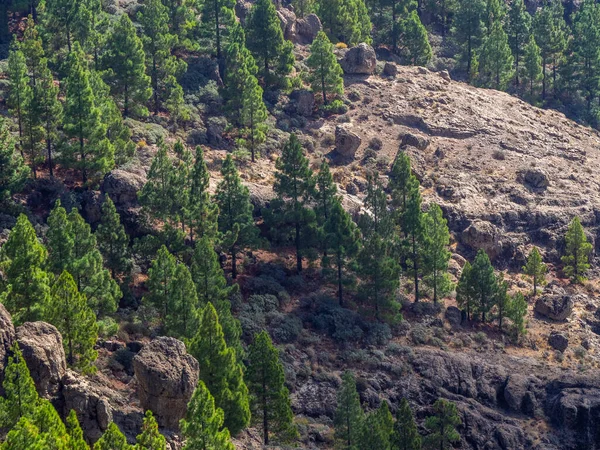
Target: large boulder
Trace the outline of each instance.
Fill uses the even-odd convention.
[[[502,242],[500,239],[500,231],[495,225],[487,221],[481,220],[475,220],[461,233],[461,242],[465,245],[473,249],[483,249],[493,261],[497,257],[502,253]]]
[[[552,331],[548,338],[548,344],[554,349],[563,352],[568,348],[569,342],[568,338],[562,333],[556,331]]]
[[[62,381],[67,369],[66,359],[61,334],[54,326],[44,322],[28,322],[16,328],[16,337],[23,355],[40,396],[47,398],[54,398],[60,390]]]
[[[295,41],[297,36],[296,29],[296,16],[294,12],[286,8],[281,8],[277,11],[277,15],[280,21],[285,40]]]
[[[337,125],[335,131],[335,144],[337,153],[343,157],[349,159],[354,158],[355,155],[362,141],[358,135],[352,131],[350,125]]]
[[[119,210],[125,210],[137,204],[137,195],[146,182],[146,175],[142,172],[132,172],[119,169],[114,169],[105,177],[101,187],[103,193],[108,194]]]
[[[576,300],[581,301],[585,300],[583,295],[572,295],[566,294],[564,290],[560,289],[550,289],[545,290],[535,304],[535,312],[549,319],[556,321],[565,321],[571,314]]]
[[[2,384],[4,377],[4,368],[7,362],[9,351],[16,338],[15,330],[12,322],[12,318],[4,306],[0,302],[0,395],[5,394],[2,388]]]
[[[416,148],[420,150],[425,150],[430,144],[430,140],[426,137],[422,135],[418,134],[410,133],[406,133],[402,138],[401,147],[411,146]]]
[[[180,419],[184,417],[188,403],[198,382],[199,370],[198,362],[190,355],[186,351],[184,343],[176,339],[168,337],[159,337],[146,346],[135,356],[133,363],[138,385],[138,396],[143,410],[152,410],[161,426],[170,429],[178,429]]]
[[[294,90],[290,95],[290,99],[294,102],[295,108],[295,112],[300,115],[308,117],[312,115],[315,103],[315,96],[313,92],[307,89],[303,89],[299,90]]]
[[[318,32],[322,30],[322,26],[321,22],[319,18],[316,14],[310,14],[305,17],[296,20],[296,33],[295,43],[306,45],[312,43],[318,33]]]
[[[365,43],[361,43],[346,52],[340,62],[342,68],[346,74],[353,74],[370,75],[375,72],[377,61],[375,52],[372,46]]]
[[[531,167],[526,169],[522,170],[518,173],[518,179],[525,185],[531,188],[541,190],[545,189],[549,186],[550,182],[549,177],[546,171],[540,168]]]

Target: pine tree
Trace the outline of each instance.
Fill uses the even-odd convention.
[[[398,407],[396,414],[396,420],[391,438],[391,448],[394,450],[421,450],[421,440],[411,408],[406,398],[402,398]]]
[[[108,270],[103,268],[102,256],[97,247],[96,238],[89,226],[75,208],[68,215],[69,226],[68,230],[72,237],[74,243],[73,250],[67,269],[76,282],[78,290],[87,297],[88,305],[97,315],[114,313],[117,309],[118,303],[123,295],[118,285],[112,278]]]
[[[423,231],[426,238],[423,253],[424,275],[423,283],[433,291],[433,300],[436,304],[439,297],[443,297],[451,292],[453,287],[448,274],[448,264],[451,254],[448,248],[450,241],[450,236],[446,220],[443,216],[441,208],[436,204],[432,204],[427,212],[423,217]]]
[[[509,301],[510,301],[508,293],[508,283],[504,279],[504,275],[502,272],[497,278],[496,284],[496,288],[494,292],[493,304],[495,305],[495,310],[498,321],[500,332],[502,333],[504,332],[503,327],[504,318],[506,317],[506,313]]]
[[[3,272],[5,284],[7,288],[4,294],[3,303],[11,314],[15,323],[21,323],[27,321],[34,321],[39,316],[40,310],[47,302],[50,291],[48,275],[44,270],[47,255],[47,251],[37,238],[34,228],[25,215],[21,214],[18,218],[6,241],[0,250],[1,267]]]
[[[219,67],[220,76],[223,78],[226,72],[223,57],[224,42],[227,37],[228,32],[235,22],[236,18],[234,8],[236,4],[234,0],[205,1],[201,10],[201,33],[203,38],[207,39],[213,55],[216,56]]]
[[[69,220],[65,208],[61,206],[60,200],[57,200],[47,220],[48,229],[46,233],[47,247],[49,252],[48,265],[48,270],[58,276],[68,267],[73,257],[74,241],[74,237],[71,232]]]
[[[410,157],[404,152],[400,150],[397,155],[392,167],[389,177],[389,186],[391,193],[392,201],[392,205],[400,210],[401,214],[406,206],[406,201],[411,180],[411,164]]]
[[[59,90],[57,85],[55,85],[51,71],[45,66],[40,73],[40,77],[35,89],[38,103],[38,109],[43,130],[46,149],[48,167],[50,176],[54,177],[54,165],[52,157],[52,150],[56,145],[58,141],[58,125],[61,121],[62,117],[62,105],[58,99],[58,94]]]
[[[486,6],[483,0],[473,0],[471,1],[459,1],[457,10],[453,19],[454,26],[453,32],[456,42],[461,46],[462,50],[461,59],[466,65],[466,72],[469,76],[472,72],[472,63],[474,55],[480,44],[484,31],[484,25],[483,21],[485,14]]]
[[[17,424],[21,418],[34,419],[35,413],[39,403],[38,394],[25,361],[16,341],[10,348],[10,355],[4,371],[3,389],[5,393],[4,397],[0,397],[0,427],[7,429],[13,428]]]
[[[219,208],[211,199],[209,191],[210,175],[204,157],[204,153],[202,147],[198,146],[196,150],[194,165],[191,174],[191,178],[189,194],[188,217],[188,225],[190,229],[192,240],[197,237],[199,239],[206,237],[214,239],[217,233],[218,223]]]
[[[95,105],[95,96],[90,84],[90,75],[84,55],[79,44],[75,43],[69,57],[69,73],[66,83],[66,97],[64,111],[64,129],[67,139],[65,150],[65,158],[68,165],[81,171],[83,184],[87,183],[90,176],[94,178],[102,176],[114,166],[114,148],[106,136],[106,127],[101,121],[99,108]]]
[[[475,296],[477,311],[481,313],[481,321],[486,323],[486,315],[493,307],[497,289],[497,280],[494,271],[487,253],[480,249],[477,254],[471,268],[469,279],[471,285],[471,289]]]
[[[107,47],[102,58],[103,65],[106,70],[105,80],[110,87],[113,96],[121,99],[124,117],[128,117],[132,114],[139,116],[146,116],[148,112],[145,104],[153,93],[150,87],[150,78],[145,74],[146,66],[145,55],[141,39],[137,36],[135,28],[131,20],[127,14],[122,14],[114,26],[107,40]]]
[[[260,68],[265,86],[270,86],[276,83],[278,77],[283,78],[291,71],[294,59],[292,52],[293,46],[286,43],[276,11],[274,3],[270,0],[258,0],[253,6],[246,21],[246,46],[253,54]]]
[[[133,263],[129,248],[129,238],[120,220],[120,216],[113,202],[107,194],[102,207],[101,223],[99,224],[95,234],[97,240],[98,248],[103,256],[105,264],[111,272],[113,279],[119,276],[127,277],[131,271]]]
[[[99,440],[95,443],[93,449],[96,450],[133,450],[133,447],[127,444],[127,441],[125,436],[120,430],[118,426],[113,422],[111,422],[106,430]]]
[[[75,411],[71,409],[66,419],[66,428],[68,436],[68,446],[69,450],[89,450],[89,447],[86,442],[84,438],[83,432],[80,425]]]
[[[252,423],[261,425],[264,444],[268,445],[273,440],[283,443],[292,441],[297,438],[298,433],[293,422],[293,416],[288,390],[285,386],[285,381],[283,367],[279,359],[279,352],[273,345],[267,332],[263,331],[255,335],[253,344],[249,347],[248,358],[249,362],[245,376],[250,392],[250,405],[252,413]]]
[[[76,3],[76,9],[72,22],[73,36],[74,40],[78,41],[85,51],[93,56],[95,67],[97,69],[99,65],[99,54],[104,44],[106,44],[106,36],[108,33],[108,28],[109,22],[108,15],[103,8],[103,4],[101,0],[81,0]]]
[[[42,69],[46,66],[47,61],[44,55],[43,43],[38,31],[38,28],[32,16],[30,14],[25,21],[25,28],[23,32],[23,39],[21,45],[21,49],[25,57],[30,84],[33,89],[37,85]]]
[[[548,269],[546,265],[543,261],[542,257],[537,247],[534,247],[528,255],[526,265],[522,267],[524,274],[528,276],[532,279],[534,287],[533,291],[533,295],[536,296],[537,294],[537,287],[542,286],[546,283],[545,278]]]
[[[329,165],[325,159],[320,166],[316,179],[316,190],[314,194],[315,200],[317,203],[315,207],[315,211],[317,215],[317,220],[323,225],[329,218],[330,213],[335,205],[339,200],[338,190],[337,185],[334,181],[330,169]]]
[[[513,58],[510,47],[508,43],[508,38],[500,22],[495,22],[492,26],[490,33],[484,40],[480,50],[479,61],[479,71],[482,84],[487,87],[492,87],[498,90],[504,90],[514,74],[513,66]]]
[[[235,350],[227,346],[217,312],[212,304],[208,303],[201,312],[198,331],[191,342],[189,348],[190,353],[198,360],[200,368],[200,379],[204,382],[214,398],[216,406],[222,409],[225,415],[225,425],[233,435],[237,434],[249,424],[250,418],[250,412],[248,390],[244,382],[242,369],[237,360]]]
[[[158,425],[151,411],[147,410],[144,417],[141,433],[136,438],[136,443],[135,450],[166,450],[166,438],[158,432]]]
[[[337,283],[338,287],[338,299],[340,306],[343,306],[343,286],[345,282],[344,270],[348,259],[352,259],[359,252],[360,237],[360,233],[349,214],[343,208],[339,201],[335,201],[332,206],[329,216],[323,227],[325,238],[326,248],[330,250],[335,261]],[[323,257],[323,265],[327,268],[330,263],[329,257]]]
[[[445,38],[448,30],[448,18],[454,14],[457,7],[458,2],[454,0],[430,0],[427,4],[426,9],[430,11],[437,19],[441,27],[441,34],[443,38]]]
[[[359,287],[359,296],[363,302],[375,308],[375,315],[378,320],[396,320],[400,305],[395,299],[399,284],[400,268],[397,262],[390,254],[389,243],[376,233],[372,233],[365,241],[357,259],[358,275],[362,281]]]
[[[18,422],[8,433],[4,441],[0,446],[1,450],[46,450],[48,447],[48,443],[43,435],[39,431],[35,424],[30,419],[23,417]]]
[[[182,106],[177,101],[173,102],[181,93],[181,88],[175,79],[187,70],[187,65],[183,60],[172,56],[173,49],[177,42],[177,37],[169,32],[169,12],[160,0],[145,0],[143,9],[139,14],[138,18],[143,30],[143,38],[148,74],[150,75],[153,93],[153,108],[155,116],[165,104],[170,103],[169,113]]]
[[[502,0],[485,0],[485,10],[484,23],[486,30],[486,35],[489,36],[492,30],[494,23],[498,23],[503,24],[506,22],[506,17],[508,10],[506,3]]]
[[[363,425],[365,419],[356,387],[356,381],[353,373],[347,370],[342,377],[342,384],[337,394],[337,406],[334,418],[335,434],[335,438],[341,448],[348,450],[358,450],[359,443]]]
[[[64,271],[53,285],[51,292],[51,300],[45,311],[45,317],[51,324],[55,325],[62,335],[68,364],[84,373],[93,373],[96,369],[93,364],[99,354],[94,349],[98,335],[98,327],[94,312],[89,308],[85,296],[79,292],[73,278],[68,272]]]
[[[525,318],[528,309],[528,305],[522,293],[517,293],[509,299],[506,309],[506,317],[510,319],[512,323],[512,332],[514,341],[518,341],[519,337],[526,333],[525,324]]]
[[[573,283],[580,284],[585,280],[585,274],[590,267],[589,260],[589,256],[593,249],[592,245],[588,242],[582,225],[579,218],[575,217],[570,224],[565,236],[565,254],[560,258],[564,266],[563,270],[565,274]]]
[[[8,100],[9,111],[17,120],[21,153],[23,157],[24,116],[28,105],[31,101],[32,92],[30,87],[26,61],[19,42],[15,36],[10,48],[7,71],[10,86]]]
[[[387,195],[377,172],[367,174],[367,193],[363,203],[369,214],[361,214],[360,221],[361,228],[365,237],[369,237],[374,233],[384,236],[389,236],[393,230],[393,216],[388,209],[388,202]]]
[[[333,51],[334,47],[324,32],[320,31],[313,42],[310,47],[310,54],[306,61],[306,65],[311,69],[308,81],[313,91],[321,93],[324,105],[328,105],[328,96],[334,97],[343,95],[344,91],[343,80],[343,72]]]
[[[408,275],[413,277],[414,287],[415,302],[418,302],[420,298],[419,281],[424,269],[423,265],[425,253],[426,239],[424,224],[424,215],[421,209],[422,198],[420,192],[420,185],[414,174],[409,180],[405,207],[401,217],[402,221],[401,227],[406,240],[407,253]]]
[[[455,404],[449,401],[442,399],[438,399],[433,406],[434,415],[426,418],[425,427],[432,433],[425,437],[425,443],[426,447],[434,448],[442,450],[448,450],[453,448],[453,443],[460,442],[460,436],[456,429],[462,422]]]
[[[323,28],[327,33],[332,41],[339,42],[343,42],[349,45],[355,45],[361,42],[371,43],[371,32],[372,26],[364,0],[336,0],[331,2],[319,1],[318,4],[317,12],[323,23]]]
[[[358,448],[368,448],[371,450],[390,450],[390,440],[393,429],[393,417],[386,401],[382,401],[379,408],[367,414],[364,420]]]
[[[523,76],[525,85],[529,84],[531,101],[535,100],[535,86],[542,77],[542,59],[540,50],[532,33],[529,38],[528,42],[524,49],[523,63],[524,67]]]
[[[12,194],[18,192],[23,186],[27,178],[29,171],[28,167],[24,163],[23,158],[15,151],[15,143],[4,119],[0,119],[0,204],[4,204],[10,198]]]
[[[247,84],[242,93],[241,115],[240,113],[241,124],[244,128],[240,131],[243,137],[241,144],[250,149],[252,162],[255,162],[255,155],[257,151],[257,146],[261,145],[266,139],[266,132],[268,128],[266,124],[267,114],[267,110],[263,101],[263,91],[255,77],[251,76],[246,79]]]
[[[293,240],[296,251],[296,264],[298,273],[302,272],[302,251],[312,240],[308,237],[313,234],[316,223],[315,212],[307,207],[313,191],[314,181],[308,159],[304,154],[301,143],[295,134],[291,134],[289,140],[283,148],[281,157],[276,161],[276,169],[274,189],[277,196],[274,207],[280,227],[290,229],[293,233]]]
[[[230,155],[227,155],[221,170],[222,179],[217,188],[214,199],[219,208],[218,225],[218,231],[222,234],[224,246],[231,255],[232,263],[232,278],[237,278],[237,255],[240,250],[254,247],[258,240],[258,230],[255,225],[252,215],[253,208],[250,202],[249,192],[247,187],[243,185],[234,162]]]
[[[176,266],[169,289],[170,296],[169,303],[172,305],[169,313],[164,319],[166,329],[169,335],[188,339],[192,337],[197,329],[198,319],[196,311],[197,301],[196,289],[189,270],[185,264],[180,263]]]
[[[66,448],[69,440],[66,428],[60,416],[50,401],[46,399],[39,399],[39,403],[35,410],[32,420],[33,424],[38,428],[40,435],[44,438],[47,449],[61,449]]]
[[[519,87],[519,81],[520,69],[519,64],[521,61],[524,50],[529,40],[531,33],[532,20],[530,15],[527,11],[523,0],[514,0],[509,6],[507,27],[506,31],[508,36],[509,44],[512,51],[515,67],[515,84]]]
[[[427,29],[422,23],[417,11],[413,10],[404,20],[402,24],[403,34],[403,44],[405,48],[406,57],[411,65],[415,65],[424,66],[428,64],[433,55],[432,49],[429,42]]]
[[[144,301],[149,303],[156,308],[164,320],[172,313],[172,304],[171,300],[172,294],[170,290],[173,284],[172,281],[174,277],[176,268],[176,259],[167,249],[164,245],[157,251],[156,259],[152,261],[151,267],[148,271],[148,278],[147,285],[149,293],[144,297]]]
[[[538,9],[534,18],[534,30],[536,43],[539,45],[542,59],[542,99],[546,98],[547,77],[546,76],[546,67],[549,62],[552,62],[552,67],[554,92],[556,96],[556,76],[558,64],[567,45],[567,27],[564,18],[564,10],[561,0],[551,0],[546,6]]]
[[[223,411],[219,408],[215,408],[214,399],[202,380],[200,380],[188,405],[185,418],[181,420],[180,426],[182,433],[186,440],[183,450],[194,450],[198,449],[213,450],[234,450],[235,448],[230,441],[230,435],[227,428],[223,428],[224,418]]]
[[[473,285],[471,280],[472,268],[471,264],[467,261],[464,266],[456,289],[456,297],[458,306],[462,308],[465,311],[467,320],[471,320],[475,312],[476,306],[476,300],[475,293],[473,289]]]

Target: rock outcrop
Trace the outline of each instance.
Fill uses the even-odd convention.
[[[199,370],[198,362],[190,355],[186,351],[185,345],[177,339],[166,337],[160,337],[143,347],[133,360],[135,374],[138,384],[138,395],[142,408],[152,410],[161,426],[171,429],[178,429],[180,419],[184,417],[188,403],[198,382]]]
[[[344,73],[352,75],[370,75],[374,73],[376,68],[377,62],[376,54],[373,47],[365,43],[361,43],[356,46],[351,48],[345,52],[343,58],[339,61]]]
[[[545,317],[554,321],[565,321],[571,314],[576,300],[583,301],[583,295],[572,295],[566,294],[564,290],[553,286],[549,286],[535,303],[535,312]]]
[[[0,395],[4,394],[2,383],[4,379],[4,368],[7,362],[9,351],[16,338],[15,332],[11,317],[5,307],[0,302]]]
[[[66,358],[61,334],[54,326],[44,322],[27,322],[15,329],[18,343],[40,396],[50,399],[57,396],[61,387],[63,378],[67,370]]]
[[[108,173],[105,177],[101,187],[103,193],[108,194],[119,210],[123,211],[137,204],[137,195],[146,182],[146,178],[145,174],[126,171],[119,169],[115,169]]]
[[[283,7],[277,10],[277,14],[281,24],[282,30],[284,34],[284,38],[296,44],[300,44],[304,45],[311,44],[318,32],[322,30],[322,25],[320,20],[316,14],[310,14],[303,18],[297,18],[294,12],[287,8]]]
[[[352,131],[352,127],[349,125],[337,125],[335,131],[335,148],[337,153],[345,159],[352,159],[355,155],[362,142],[360,137],[356,133]]]
[[[548,338],[548,344],[554,349],[563,352],[568,348],[569,342],[568,338],[562,333],[556,331],[552,331]]]

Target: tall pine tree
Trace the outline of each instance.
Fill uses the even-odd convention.
[[[335,432],[335,438],[341,448],[348,450],[358,450],[359,441],[364,421],[364,413],[361,406],[359,396],[357,391],[355,378],[353,372],[347,371],[342,375],[342,384],[337,394],[337,406],[334,418]]]
[[[334,48],[324,32],[320,31],[311,45],[310,50],[310,54],[306,61],[307,66],[311,69],[309,77],[309,82],[314,92],[320,92],[324,105],[328,105],[328,97],[342,96],[344,92],[343,79],[343,72],[333,52]]]

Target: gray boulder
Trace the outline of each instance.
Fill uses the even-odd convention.
[[[398,68],[396,64],[388,62],[386,62],[383,69],[383,74],[386,76],[391,77],[395,77],[398,73]]]
[[[296,33],[295,43],[303,44],[306,45],[312,43],[318,33],[318,32],[322,30],[322,25],[320,20],[316,14],[310,14],[305,17],[296,20]]]
[[[548,174],[543,169],[539,168],[528,168],[523,170],[518,173],[518,179],[525,185],[535,189],[545,189],[549,186],[550,182]]]
[[[500,239],[500,233],[497,227],[488,221],[480,220],[475,220],[461,233],[461,240],[463,244],[476,250],[479,249],[484,249],[492,261],[502,253],[502,243]]]
[[[430,141],[427,137],[420,135],[412,133],[406,133],[402,138],[401,147],[410,146],[414,147],[420,150],[424,150],[430,145]]]
[[[349,159],[354,157],[362,141],[358,135],[351,130],[352,126],[345,124],[347,125],[337,125],[335,131],[335,144],[337,153],[343,157]]]
[[[375,72],[377,61],[374,49],[369,45],[365,43],[361,43],[346,52],[340,62],[342,68],[346,74],[355,74],[370,75]]]
[[[549,319],[556,321],[564,321],[571,315],[574,305],[574,300],[580,296],[568,295],[564,293],[545,293],[536,301],[534,309],[539,314]]]
[[[460,309],[454,306],[450,306],[446,309],[445,316],[445,317],[449,324],[454,328],[461,326],[462,320],[462,313]]]
[[[563,352],[568,348],[569,342],[568,338],[562,333],[554,331],[548,336],[548,344],[553,348],[558,351]]]
[[[184,417],[188,403],[198,383],[199,369],[198,363],[192,356],[187,353],[184,343],[176,339],[168,337],[160,337],[143,347],[133,360],[135,374],[138,384],[138,396],[143,410],[152,410],[161,426],[170,429],[178,429],[180,419]]]
[[[124,171],[120,169],[115,169],[106,175],[101,186],[102,192],[110,196],[111,199],[119,210],[125,210],[137,204],[137,197],[138,191],[142,189],[146,181],[146,177],[145,173]]]
[[[315,103],[315,96],[313,92],[307,89],[303,89],[294,91],[290,94],[290,98],[295,104],[295,112],[300,115],[307,117],[312,115]]]

